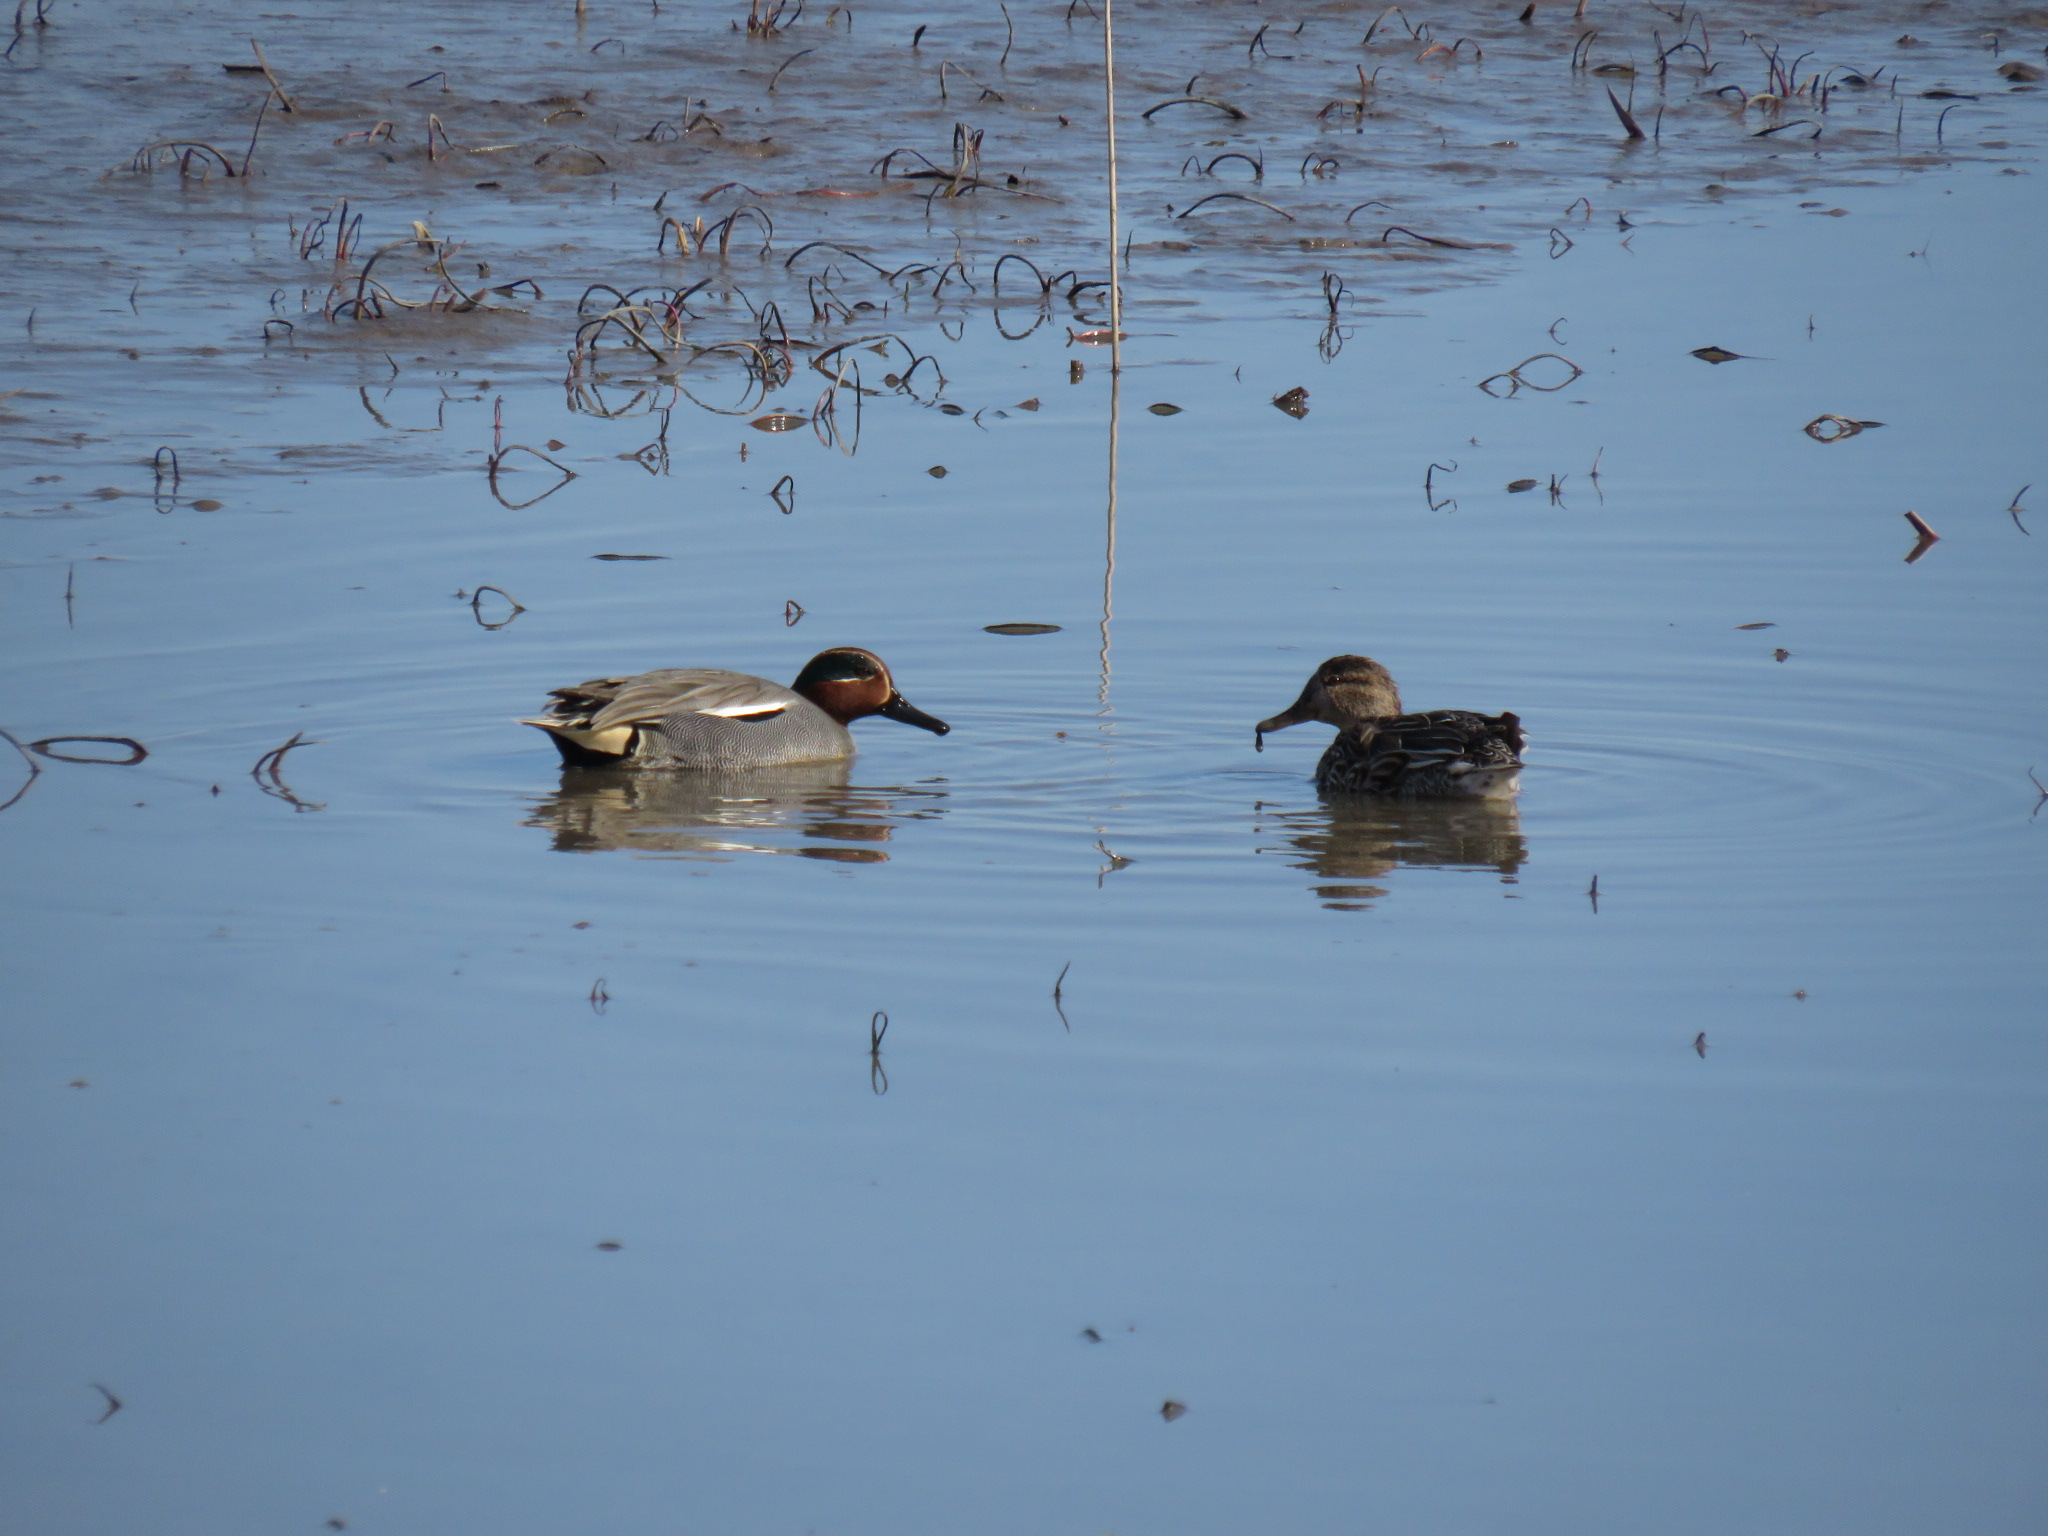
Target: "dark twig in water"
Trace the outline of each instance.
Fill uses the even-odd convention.
[[[470,597],[469,606],[478,625],[487,630],[499,630],[507,626],[520,614],[528,610],[509,593],[496,585],[485,584],[476,588]],[[510,612],[501,620],[493,622],[483,620],[481,613],[481,601],[486,592],[493,593],[502,598],[510,605]]]
[[[296,115],[297,107],[285,90],[268,64],[260,45],[252,37],[251,46],[263,75],[283,112]]]
[[[1009,251],[998,258],[991,272],[992,289],[996,295],[1000,296],[1000,282],[1003,268],[1009,261],[1016,261],[1026,266],[1038,282],[1042,299],[1049,295],[1054,280],[1047,277],[1037,265],[1024,255]]]
[[[518,510],[532,505],[557,491],[577,477],[577,473],[542,452],[521,444],[512,444],[494,452],[485,465],[490,489],[494,497],[509,509]],[[514,451],[527,453],[545,462],[558,471],[561,477],[554,485],[528,501],[516,503],[507,501],[500,490],[498,482],[501,474],[505,472],[504,460]]]
[[[1816,441],[1824,443],[1834,443],[1858,435],[1866,429],[1883,426],[1882,422],[1852,419],[1832,414],[1825,414],[1808,423],[1800,430]]]
[[[797,259],[812,249],[825,248],[849,256],[885,276],[893,276],[889,271],[866,256],[845,246],[830,241],[818,240],[809,242],[793,251],[785,260],[784,266],[787,270]]]
[[[131,766],[144,761],[149,755],[148,749],[137,740],[125,736],[67,735],[41,739],[28,744],[28,750],[55,761],[71,763]],[[126,755],[118,758],[74,754],[53,750],[57,743],[95,743],[120,746],[126,749]]]
[[[1524,387],[1540,392],[1556,392],[1568,387],[1584,374],[1584,370],[1561,354],[1547,352],[1533,355],[1507,370],[1482,380],[1477,386],[1485,392],[1498,398],[1510,397]],[[1523,377],[1521,370],[1534,362],[1547,359],[1557,360],[1570,370],[1569,376],[1556,384],[1541,384]],[[1491,387],[1502,379],[1509,380],[1510,387],[1505,396]]]
[[[1639,141],[1647,137],[1630,111],[1621,101],[1610,86],[1606,92],[1614,111],[1625,130],[1628,140]]]
[[[2048,802],[2048,785],[2044,785],[2036,775],[2031,765],[2027,771],[2027,776],[2038,792],[2038,797],[2029,819],[2037,817],[2043,804]]]
[[[786,627],[794,627],[805,615],[807,611],[798,603],[793,598],[785,602],[784,621]]]
[[[139,149],[131,159],[128,169],[140,173],[153,173],[159,165],[177,165],[182,180],[196,176],[204,181],[216,165],[226,177],[235,178],[239,173],[229,157],[212,145],[199,141],[156,141]]]
[[[886,1012],[877,1010],[870,1018],[870,1061],[871,1091],[877,1096],[885,1095],[889,1087],[889,1081],[881,1060],[881,1047],[889,1025],[889,1017]]]
[[[0,728],[0,738],[5,740],[17,750],[28,769],[27,777],[16,791],[5,801],[0,803],[0,811],[10,808],[23,798],[43,771],[41,766],[27,747],[4,728]]]
[[[815,48],[808,48],[790,56],[775,70],[768,83],[765,94],[774,94],[777,83],[785,71],[799,59],[817,51]]]
[[[2032,487],[2030,483],[2017,492],[2006,510],[2022,533],[2030,536],[2029,532],[2019,518],[2019,513],[2024,510],[2020,498]]]
[[[1905,563],[1916,563],[1941,537],[1916,512],[1908,510],[1902,515],[1916,533],[1917,541],[1913,549],[1905,558]]]
[[[1587,893],[1594,915],[1598,914],[1599,890],[1599,878],[1596,872],[1592,877]]]
[[[123,1401],[109,1389],[96,1382],[88,1384],[95,1390],[100,1393],[106,1402],[106,1408],[92,1423],[96,1425],[104,1424],[124,1407]]]
[[[1488,242],[1468,242],[1446,237],[1434,237],[1422,234],[1404,226],[1387,226],[1377,243],[1386,244],[1391,243],[1391,236],[1398,233],[1425,245],[1467,250],[1485,249],[1502,250],[1511,248],[1504,243]]]
[[[949,71],[963,77],[981,89],[982,94],[976,101],[991,100],[1002,102],[1007,99],[999,92],[988,86],[962,67],[949,61],[942,61],[939,70],[939,82],[942,101],[950,101],[946,80]]]
[[[1212,202],[1223,200],[1234,200],[1250,203],[1276,213],[1290,222],[1296,222],[1295,217],[1269,202],[1243,194],[1220,192],[1206,196],[1174,216],[1183,218]]]
[[[784,515],[794,514],[795,482],[792,475],[785,474],[767,494]]]
[[[1252,168],[1255,180],[1263,182],[1263,158],[1235,151],[1226,151],[1213,158],[1205,165],[1199,165],[1200,173],[1205,176],[1214,176],[1217,166],[1228,160],[1241,160]],[[1199,164],[1199,156],[1189,158]]]
[[[1456,511],[1457,503],[1455,499],[1449,497],[1439,500],[1434,496],[1433,477],[1436,472],[1453,473],[1458,471],[1458,464],[1454,461],[1448,465],[1431,462],[1425,474],[1425,495],[1431,511],[1448,509]]]
[[[1184,96],[1162,102],[1144,111],[1141,116],[1148,120],[1156,113],[1169,107],[1181,105],[1198,105],[1205,106],[1224,112],[1234,120],[1246,120],[1247,114],[1239,108],[1217,99],[1204,97]]]
[[[1389,6],[1371,24],[1362,38],[1361,46],[1369,46],[1379,27],[1390,17],[1400,17],[1402,24],[1412,40],[1418,36],[1417,30],[1413,24],[1409,22],[1399,6]]]
[[[259,107],[259,112],[252,130],[252,135],[243,159],[239,174],[243,178],[248,177],[254,153],[269,106],[276,93],[274,91],[265,96]]]
[[[1461,37],[1451,44],[1433,43],[1418,55],[1415,62],[1419,63],[1427,60],[1434,54],[1444,54],[1455,64],[1461,48],[1469,46],[1473,49],[1475,62],[1483,62],[1483,47],[1470,39]]]
[[[1057,1012],[1066,1031],[1071,1033],[1071,1026],[1062,1006],[1063,998],[1063,982],[1071,967],[1072,962],[1068,961],[1063,967],[1057,978],[1051,995]],[[2044,792],[2044,797],[2048,797],[2048,792]]]
[[[286,755],[299,746],[322,743],[306,741],[302,732],[296,732],[286,742],[262,754],[249,772],[263,793],[290,803],[296,812],[324,810],[324,803],[312,803],[301,800],[281,779],[281,771]]]
[[[592,1011],[600,1016],[604,1014],[611,998],[606,986],[606,979],[600,976],[594,982],[587,999]]]

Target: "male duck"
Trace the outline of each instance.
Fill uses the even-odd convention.
[[[1454,709],[1404,715],[1397,686],[1385,668],[1368,657],[1341,654],[1322,663],[1292,706],[1255,726],[1255,746],[1263,751],[1263,734],[1315,720],[1340,728],[1316,769],[1316,785],[1322,791],[1372,794],[1406,799],[1444,797],[1505,797],[1518,792],[1524,736],[1518,717],[1510,712],[1491,717]]]
[[[815,655],[788,688],[758,676],[718,669],[661,669],[626,677],[602,678],[550,691],[553,702],[542,717],[522,720],[547,732],[568,765],[730,770],[847,759],[857,751],[846,724],[877,714],[944,736],[949,725],[913,707],[897,692],[887,666],[869,650],[840,646]]]

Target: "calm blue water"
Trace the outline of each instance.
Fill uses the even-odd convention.
[[[19,325],[0,559],[8,731],[133,735],[152,755],[131,769],[53,763],[0,821],[12,955],[4,1062],[7,1501],[23,1533],[366,1531],[1034,1532],[2033,1533],[2043,1521],[2042,912],[2046,527],[2007,502],[2039,481],[2040,181],[1967,160],[1809,183],[1607,197],[1555,262],[1538,237],[1451,287],[1361,253],[1293,254],[1283,281],[1252,246],[1133,255],[1110,546],[1107,359],[1053,324],[1006,342],[986,304],[890,318],[940,360],[957,416],[890,394],[867,402],[857,454],[745,425],[769,405],[808,414],[822,384],[809,371],[733,418],[677,408],[663,476],[630,459],[661,423],[570,410],[559,382],[563,319],[392,320],[369,347],[292,306],[298,352],[250,355],[271,262],[99,319],[77,252],[51,257],[35,338]],[[565,777],[523,715],[554,685],[625,668],[720,664],[780,678],[839,642],[873,647],[948,738],[866,721],[854,767],[753,787]],[[1517,710],[1533,742],[1519,809],[1329,807],[1308,784],[1322,729],[1249,739],[1326,654],[1358,649],[1392,667],[1411,706]],[[546,446],[578,477],[523,511],[493,501],[481,470],[501,396],[504,441]],[[1477,381],[1546,350],[1586,370],[1565,390],[1490,399]],[[1316,273],[1344,262],[1347,340],[1325,360]],[[281,777],[301,803],[257,792],[249,765],[300,730]],[[484,582],[527,609],[492,631],[457,597]],[[194,261],[258,237],[186,212]],[[147,460],[176,444],[185,485],[160,516]],[[2032,167],[2039,99],[2016,98],[2003,132]],[[1822,412],[1885,424],[1830,445],[1799,431]],[[380,240],[447,210],[385,198]],[[1943,536],[1911,565],[1910,508]]]

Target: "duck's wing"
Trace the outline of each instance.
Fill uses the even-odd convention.
[[[595,679],[553,691],[545,716],[525,721],[567,738],[594,752],[618,754],[628,749],[633,729],[682,714],[759,719],[776,715],[803,701],[791,689],[767,679],[725,669],[658,669],[632,676]]]
[[[595,700],[600,689],[605,695],[591,716],[591,728],[600,731],[619,726],[649,724],[677,714],[690,713],[729,717],[778,714],[801,701],[788,687],[760,677],[719,669],[663,669],[625,678],[578,685],[575,689],[557,690],[555,696],[576,695]]]
[[[1376,786],[1437,769],[1455,778],[1474,771],[1521,767],[1521,752],[1526,739],[1517,716],[1507,712],[1493,718],[1469,711],[1442,710],[1378,719],[1359,729],[1368,764],[1368,775]]]

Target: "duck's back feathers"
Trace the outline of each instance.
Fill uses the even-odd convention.
[[[588,713],[588,730],[603,731],[625,725],[652,723],[682,712],[730,718],[778,713],[799,702],[799,695],[787,687],[765,678],[719,668],[660,669],[622,678],[598,679],[550,692],[559,701],[549,712]]]
[[[1322,790],[1413,798],[1445,796],[1494,796],[1512,794],[1517,788],[1524,737],[1518,717],[1510,712],[1491,717],[1469,711],[1441,710],[1371,719],[1339,732],[1319,762],[1315,781]]]

